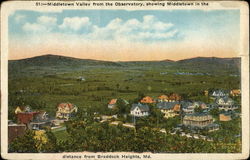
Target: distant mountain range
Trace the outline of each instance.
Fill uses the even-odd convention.
[[[116,66],[120,66],[119,64],[114,62],[109,61],[105,61],[86,59],[81,59],[57,55],[47,54],[48,55],[37,56],[35,57],[18,60],[9,60],[9,64],[12,65],[22,65],[41,66],[67,66],[88,65],[99,65]]]
[[[117,62],[85,59],[81,59],[69,57],[54,55],[49,54],[47,55],[39,56],[25,59],[17,60],[9,60],[9,71],[28,68],[33,67],[70,67],[72,68],[82,66],[80,67],[89,66],[93,66],[116,67],[126,67],[135,66],[142,67],[140,66],[147,67],[167,66],[170,68],[177,68],[175,69],[181,68],[190,69],[209,70],[213,70],[217,71],[224,70],[239,71],[240,65],[240,58],[227,58],[205,57],[198,57],[176,61],[169,60],[155,61],[127,61],[125,62],[121,61]]]

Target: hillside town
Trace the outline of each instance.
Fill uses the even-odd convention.
[[[167,121],[173,118],[180,118],[179,124],[170,126],[163,128],[157,125],[153,128],[160,130],[163,134],[167,132],[173,135],[178,134],[182,136],[209,141],[213,141],[213,138],[207,136],[202,134],[220,130],[220,125],[216,122],[221,122],[232,121],[236,118],[241,116],[240,107],[241,107],[240,103],[236,103],[233,99],[242,95],[240,89],[235,89],[230,91],[219,90],[215,90],[209,93],[206,89],[203,94],[209,98],[212,103],[207,103],[200,101],[192,101],[183,99],[178,93],[167,94],[169,95],[163,94],[156,97],[144,96],[135,103],[129,103],[129,101],[121,98],[115,98],[110,100],[105,109],[117,114],[102,115],[96,110],[93,117],[97,122],[102,123],[107,122],[112,125],[118,125],[120,124],[125,127],[132,128],[136,128],[137,122],[141,119],[148,119],[151,115],[160,113],[160,116],[156,116],[157,122],[158,125],[158,117],[166,120]],[[16,122],[9,120],[8,125],[8,134],[9,138],[7,142],[11,143],[16,138],[24,135],[26,130],[35,130],[37,135],[43,133],[46,128],[59,131],[62,130],[66,130],[64,123],[74,118],[78,113],[78,107],[72,103],[59,103],[54,110],[56,110],[55,115],[49,115],[43,110],[32,110],[32,106],[17,106],[15,110]]]

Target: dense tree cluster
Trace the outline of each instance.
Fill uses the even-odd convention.
[[[10,152],[79,152],[83,151],[100,152],[142,152],[165,153],[236,153],[241,152],[241,143],[239,138],[234,141],[223,140],[223,141],[216,140],[211,142],[198,139],[183,137],[177,134],[175,136],[168,133],[163,133],[158,129],[145,126],[142,126],[135,129],[133,128],[124,127],[120,124],[116,125],[112,125],[107,122],[102,123],[94,122],[89,119],[84,120],[78,120],[68,121],[66,125],[68,137],[63,140],[58,141],[50,130],[47,130],[46,133],[48,140],[39,150],[36,146],[40,142],[34,139],[34,134],[32,131],[28,131],[23,137],[17,138],[14,142],[10,144],[9,149]],[[229,125],[225,125],[225,127]]]

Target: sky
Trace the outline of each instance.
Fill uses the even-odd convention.
[[[112,61],[139,61],[162,60],[170,59],[171,60],[177,60],[195,57],[235,57],[239,55],[240,27],[240,10],[136,10],[132,11],[124,10],[64,10],[57,12],[22,10],[17,10],[9,16],[8,24],[9,26],[9,60],[20,59],[49,54],[66,56],[85,59],[92,59]]]

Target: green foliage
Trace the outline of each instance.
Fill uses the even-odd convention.
[[[37,153],[38,151],[36,145],[39,142],[35,139],[34,138],[35,134],[34,131],[28,130],[27,130],[25,134],[22,136],[16,138],[13,142],[9,144],[9,152],[26,153]]]
[[[220,130],[213,132],[212,132],[208,134],[209,136],[214,138],[216,140],[214,141],[219,141],[225,143],[235,143],[240,140],[239,139],[238,137],[237,139],[237,135],[241,135],[241,119],[239,118],[235,118],[237,119],[232,119],[231,121],[219,122],[220,128]],[[225,133],[227,133],[226,135],[225,137]]]
[[[181,124],[181,120],[179,116],[177,116],[175,117],[169,118],[165,121],[164,126],[164,127],[166,131],[170,131],[173,127],[174,128],[179,124]]]
[[[9,119],[15,119],[14,109],[18,105],[30,105],[32,109],[42,110],[46,110],[51,116],[55,115],[57,103],[68,102],[75,104],[78,108],[78,113],[72,120],[65,123],[67,130],[59,133],[46,132],[49,140],[47,146],[43,146],[42,152],[58,152],[107,151],[111,152],[115,151],[140,152],[147,151],[151,152],[184,153],[203,153],[205,152],[210,153],[241,152],[241,140],[234,137],[235,134],[240,134],[240,130],[238,120],[226,123],[221,123],[221,130],[207,134],[217,140],[226,137],[224,134],[229,132],[229,139],[225,139],[221,141],[210,142],[182,137],[175,135],[164,134],[153,128],[164,128],[168,131],[177,125],[181,123],[180,116],[168,119],[164,119],[162,113],[150,105],[151,113],[147,118],[136,119],[136,130],[120,126],[113,126],[106,123],[97,123],[94,117],[102,114],[107,115],[119,114],[121,121],[131,121],[131,116],[123,117],[122,115],[129,112],[132,103],[137,103],[146,95],[153,97],[157,97],[162,94],[177,93],[181,95],[184,100],[199,100],[205,102],[211,102],[212,100],[202,94],[204,90],[211,91],[218,88],[227,90],[240,88],[240,77],[233,77],[229,74],[240,74],[234,59],[232,61],[213,59],[206,60],[202,59],[189,60],[181,62],[105,62],[86,60],[81,61],[76,59],[61,57],[54,57],[48,54],[48,56],[22,61],[10,61],[9,66]],[[35,142],[30,133],[16,140],[9,146],[9,150],[13,152],[38,152],[34,146]],[[119,98],[117,110],[111,110],[107,109],[107,104],[110,99],[120,97],[130,102],[130,106],[125,106]],[[212,75],[176,75],[177,72],[208,73]],[[218,110],[210,110],[213,116],[218,116]],[[77,81],[78,76],[83,76],[87,81]],[[236,101],[239,105],[241,101],[240,97],[234,97]],[[169,74],[159,74],[166,71]]]
[[[200,107],[202,106],[196,106],[194,110],[194,112],[199,113],[200,113],[204,110]]]
[[[126,104],[126,103],[123,99],[119,98],[118,97],[116,104],[118,109],[118,113],[119,115],[128,114],[130,110],[130,108],[128,104]]]
[[[210,113],[214,118],[215,116],[215,120],[216,118],[218,121],[220,112],[218,108],[219,107],[216,107],[212,109],[209,111],[209,115]]]
[[[57,139],[54,134],[55,133],[52,133],[50,129],[47,129],[46,132],[47,141],[45,145],[42,145],[41,150],[41,152],[50,153],[54,153],[58,152]]]
[[[162,133],[157,129],[155,129],[146,125],[146,119],[141,119],[139,123],[145,122],[144,125],[139,127],[135,130],[131,128],[127,128],[120,125],[116,126],[105,123],[96,123],[88,124],[83,122],[77,121],[72,122],[67,124],[67,131],[70,136],[71,137],[63,141],[58,141],[58,146],[60,146],[60,152],[65,151],[69,152],[76,151],[106,152],[115,152],[119,151],[128,152],[142,152],[165,153],[225,153],[227,152],[232,153],[236,153],[240,152],[240,143],[238,140],[236,143],[216,142],[210,142],[199,139],[188,138],[177,135],[173,135]],[[172,123],[177,120],[173,118]]]

